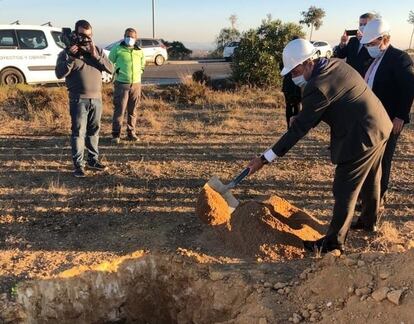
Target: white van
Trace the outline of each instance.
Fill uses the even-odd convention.
[[[58,55],[65,46],[61,39],[62,33],[61,28],[45,26],[25,25],[0,25],[0,84],[7,85],[13,85],[19,83],[23,83],[34,84],[64,81],[56,79],[55,68]]]

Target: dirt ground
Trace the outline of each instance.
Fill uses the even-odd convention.
[[[92,266],[140,250],[150,253],[174,254],[180,251],[193,257],[196,263],[207,263],[220,267],[234,266],[237,271],[258,273],[252,279],[260,284],[295,281],[295,277],[314,264],[316,256],[308,255],[302,260],[279,261],[272,264],[265,263],[259,258],[246,258],[245,253],[226,249],[213,229],[201,222],[195,214],[195,203],[201,188],[213,174],[226,182],[243,168],[254,155],[262,152],[286,130],[282,95],[278,92],[248,90],[232,93],[206,93],[191,104],[179,103],[147,90],[138,121],[140,143],[113,145],[110,140],[111,104],[106,102],[102,123],[100,150],[102,159],[110,168],[102,174],[89,172],[86,179],[74,179],[70,158],[69,125],[61,123],[69,117],[60,115],[56,123],[61,125],[57,130],[52,120],[42,120],[41,115],[31,119],[17,118],[10,113],[11,106],[1,103],[0,141],[0,291],[12,299],[17,283],[31,279],[47,279],[75,266]],[[263,199],[270,194],[276,194],[325,223],[330,221],[333,199],[331,191],[334,167],[329,160],[329,129],[321,124],[296,145],[286,156],[240,184],[233,192],[243,202]],[[399,254],[404,255],[413,246],[414,216],[413,190],[414,130],[410,125],[404,129],[399,141],[392,172],[390,193],[382,220],[380,234],[375,236],[351,232],[348,239],[347,254],[360,255],[379,253],[392,264]],[[292,315],[299,307],[293,295],[289,302],[284,300],[282,292],[278,317],[268,321],[281,322],[298,320]],[[261,264],[267,265],[267,275],[260,274]],[[350,315],[343,314],[342,319],[352,319]],[[412,276],[407,284],[412,289]],[[354,323],[364,322],[362,317]]]

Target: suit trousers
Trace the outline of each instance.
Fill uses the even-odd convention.
[[[372,226],[376,224],[380,205],[381,169],[381,164],[387,140],[386,140],[368,150],[355,159],[345,163],[338,164],[335,171],[335,176],[333,186],[333,194],[335,200],[332,219],[326,237],[327,243],[344,245],[353,218],[356,202],[359,195],[362,201],[363,215],[361,220],[365,226]]]
[[[112,129],[112,137],[119,137],[121,133],[122,124],[124,117],[125,113],[127,113],[127,131],[128,135],[135,135],[136,122],[137,118],[137,110],[139,106],[141,98],[141,83],[128,84],[115,81],[114,86],[114,97],[113,101],[114,105],[114,109]]]
[[[382,161],[382,166],[381,189],[381,198],[383,202],[386,193],[388,189],[389,182],[391,170],[392,161],[396,148],[397,142],[399,135],[398,133],[397,135],[392,132],[386,146],[384,155]]]

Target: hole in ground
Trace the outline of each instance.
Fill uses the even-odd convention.
[[[253,290],[237,271],[226,271],[214,270],[211,266],[193,263],[186,258],[178,255],[136,255],[123,258],[115,263],[101,265],[94,270],[78,268],[66,271],[57,278],[21,283],[17,289],[17,299],[26,322],[93,323],[201,323],[224,322],[237,319],[244,314],[254,315],[249,308],[253,306],[256,312],[258,303],[255,298],[247,298],[252,294]],[[262,307],[257,315],[259,317],[266,313],[266,308]]]

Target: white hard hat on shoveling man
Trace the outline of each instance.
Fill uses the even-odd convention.
[[[302,39],[296,39],[289,42],[284,48],[282,57],[284,66],[281,72],[281,75],[284,76],[290,72],[296,67],[309,59],[314,57],[317,51],[317,50],[309,41]]]

